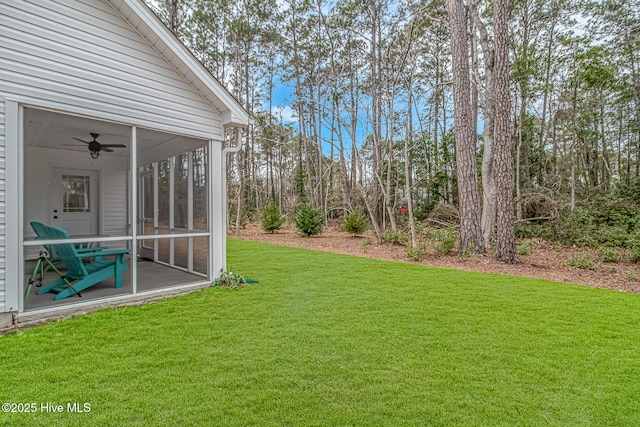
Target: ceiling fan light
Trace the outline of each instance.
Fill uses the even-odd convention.
[[[92,151],[91,150],[90,155],[92,159],[96,159],[98,158],[100,153],[96,151]]]

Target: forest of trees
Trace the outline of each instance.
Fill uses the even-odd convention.
[[[243,135],[243,150],[229,161],[229,225],[238,228],[244,221],[256,221],[264,207],[274,201],[284,212],[293,213],[304,201],[322,209],[328,222],[358,208],[367,213],[380,242],[388,230],[410,232],[414,246],[419,223],[460,226],[460,250],[477,252],[496,244],[496,256],[508,262],[515,261],[514,234],[546,237],[586,244],[630,244],[616,233],[640,236],[640,15],[639,0],[464,0],[339,0],[332,2],[321,0],[148,0],[150,6],[206,67],[242,103],[256,121]],[[293,121],[283,113],[284,103],[293,113]]]

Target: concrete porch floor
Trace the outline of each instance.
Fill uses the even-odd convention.
[[[122,288],[115,288],[114,278],[110,278],[81,292],[82,297],[72,296],[59,301],[53,300],[56,294],[52,293],[37,295],[39,288],[34,285],[30,291],[25,304],[25,312],[57,307],[71,306],[75,304],[103,299],[116,296],[131,295],[133,291],[132,280],[132,269],[131,260],[126,260],[130,267],[124,274]],[[194,283],[206,281],[204,277],[147,260],[140,259],[137,263],[137,294]],[[49,283],[58,277],[54,271],[48,270],[42,283]],[[25,271],[32,271],[35,261],[27,263]],[[25,286],[27,285],[30,275],[25,277]]]

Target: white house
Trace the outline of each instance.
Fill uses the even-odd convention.
[[[210,284],[225,264],[225,202],[226,152],[238,148],[240,129],[250,122],[246,111],[140,0],[0,0],[0,327],[15,322],[54,315],[61,312],[124,302]],[[47,241],[35,240],[31,222],[36,221],[68,230],[72,243],[129,249],[123,287],[115,288],[110,278],[77,295],[56,302],[52,293],[37,294],[38,285],[57,278],[54,270],[32,280],[31,273]]]

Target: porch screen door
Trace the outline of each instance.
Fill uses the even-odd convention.
[[[50,197],[50,225],[65,229],[71,236],[94,235],[99,234],[98,219],[99,208],[98,181],[98,172],[94,170],[83,170],[54,168],[52,180],[52,193]]]
[[[142,235],[152,235],[155,233],[154,216],[154,179],[152,170],[141,174],[139,182],[140,187],[139,196],[139,207],[138,211],[139,217],[139,227],[138,232]],[[153,252],[144,251],[146,250],[154,250],[154,240],[143,240],[140,248],[142,251],[141,256],[151,258],[153,258]]]

